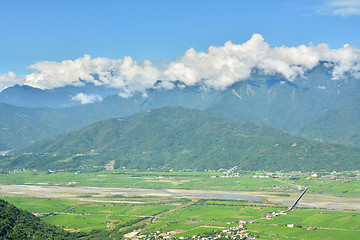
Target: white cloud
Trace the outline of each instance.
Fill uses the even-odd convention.
[[[320,8],[319,12],[325,14],[332,15],[336,15],[345,17],[355,15],[360,16],[360,0],[329,0]]]
[[[24,80],[16,76],[16,74],[10,71],[11,72],[5,73],[0,73],[0,92],[4,89],[8,87],[12,86],[16,84],[18,84],[22,85],[24,82]]]
[[[165,79],[172,80],[180,80],[189,85],[197,84],[200,82],[211,88],[220,89],[224,89],[229,86],[238,81],[244,80],[250,77],[253,70],[257,69],[261,71],[265,74],[281,74],[287,79],[291,81],[300,76],[304,76],[306,72],[319,65],[321,61],[327,61],[330,65],[334,67],[332,74],[334,79],[342,78],[345,73],[350,73],[357,77],[360,77],[360,52],[357,48],[346,45],[343,48],[335,50],[329,48],[327,44],[322,44],[315,46],[311,45],[307,46],[303,45],[289,48],[284,46],[275,48],[271,48],[264,40],[260,34],[254,34],[250,40],[242,44],[234,44],[228,41],[224,46],[216,47],[210,47],[207,53],[203,52],[197,52],[193,49],[189,50],[175,62],[170,63],[164,72]]]
[[[82,102],[80,103],[83,104],[87,104],[92,103],[99,102],[103,100],[102,97],[96,94],[89,94],[89,95],[82,93],[78,93],[77,95],[71,98],[73,100]]]
[[[272,48],[263,38],[260,34],[254,34],[250,40],[241,44],[235,44],[229,41],[222,46],[210,46],[207,52],[198,52],[192,48],[186,51],[184,55],[180,56],[174,61],[159,67],[147,60],[136,62],[130,56],[122,59],[91,58],[88,54],[75,60],[68,60],[60,62],[41,61],[34,64],[29,67],[35,71],[25,77],[25,83],[31,86],[46,89],[71,85],[81,85],[85,82],[119,88],[119,96],[126,97],[132,96],[137,91],[145,93],[148,88],[160,88],[171,89],[176,86],[171,82],[178,80],[189,86],[200,85],[205,88],[224,89],[237,82],[249,78],[255,69],[265,74],[281,74],[285,78],[292,81],[298,77],[306,76],[307,72],[317,66],[322,62],[327,62],[328,66],[332,67],[332,73],[333,79],[343,78],[345,74],[350,74],[360,79],[360,50],[347,44],[341,49],[330,49],[327,44],[311,45],[302,45],[295,47],[288,47],[284,46]]]
[[[34,64],[28,67],[36,72],[26,76],[26,84],[43,89],[48,89],[70,85],[82,85],[86,82],[93,83],[96,85],[106,85],[118,88],[127,88],[130,92],[137,91],[143,91],[147,88],[151,87],[159,78],[160,74],[159,69],[153,66],[151,62],[146,60],[140,63],[133,61],[131,57],[126,57],[122,59],[97,58],[93,59],[88,54],[73,61],[68,60],[60,62],[43,61]],[[98,78],[93,77],[97,74]]]

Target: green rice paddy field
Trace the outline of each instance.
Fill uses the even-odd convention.
[[[52,185],[100,187],[127,187],[162,189],[166,188],[179,189],[194,189],[256,191],[269,190],[282,192],[287,189],[292,185],[300,185],[307,186],[312,193],[328,193],[343,196],[360,196],[360,188],[358,181],[360,178],[359,173],[346,173],[340,176],[327,174],[319,175],[319,177],[311,178],[312,173],[300,173],[282,174],[277,177],[261,178],[254,178],[254,176],[263,175],[267,173],[243,173],[236,177],[225,177],[225,173],[209,172],[147,172],[125,171],[104,172],[86,173],[76,174],[72,172],[59,172],[55,173],[43,172],[23,171],[6,174],[0,174],[0,184],[17,184],[46,183]]]
[[[115,228],[119,231],[125,227],[141,221],[148,220],[146,225],[142,230],[142,234],[146,234],[159,231],[164,233],[173,231],[177,237],[190,237],[201,234],[210,234],[215,230],[220,230],[237,226],[239,221],[255,222],[246,224],[248,232],[262,239],[278,239],[282,238],[303,239],[356,239],[360,232],[360,213],[353,211],[337,211],[322,209],[307,209],[297,208],[286,215],[282,215],[268,219],[264,216],[268,213],[280,210],[278,205],[238,201],[218,200],[195,200],[176,205],[131,204],[97,203],[88,203],[80,201],[59,200],[55,199],[20,198],[5,198],[5,200],[21,208],[32,212],[40,216],[47,222],[69,229],[80,230],[86,232],[93,230],[101,230],[110,231]],[[319,228],[314,231],[307,230],[307,227],[315,227]],[[288,224],[294,224],[293,228],[287,227]]]
[[[195,235],[210,235],[228,228],[238,226],[240,221],[246,221],[246,232],[261,239],[358,239],[360,235],[360,211],[350,210],[323,209],[298,207],[284,215],[269,217],[268,213],[278,212],[288,207],[264,201],[254,202],[239,200],[184,198],[153,196],[141,197],[137,196],[127,197],[119,195],[109,196],[92,195],[69,198],[56,198],[52,197],[42,198],[30,196],[18,196],[14,195],[3,195],[0,197],[20,208],[31,212],[39,216],[46,222],[57,225],[70,230],[77,230],[89,233],[93,231],[115,231],[124,234],[137,229],[141,230],[140,234],[159,233],[170,233],[175,237],[191,237]],[[309,191],[318,194],[324,193],[345,197],[359,198],[359,182],[356,174],[349,177],[335,178],[329,175],[320,176],[315,178],[309,178],[309,173],[298,176],[284,176],[276,178],[254,178],[254,173],[246,173],[240,176],[231,178],[221,177],[213,177],[216,173],[205,172],[185,173],[116,172],[84,173],[77,174],[71,173],[18,172],[6,174],[0,174],[0,185],[45,184],[52,186],[69,186],[106,187],[177,189],[239,190],[253,191],[257,190],[278,192],[279,196],[288,194],[285,190],[290,189],[295,185],[305,185],[309,187]],[[316,230],[307,230],[308,227],[316,227]],[[293,227],[287,226],[293,223]]]

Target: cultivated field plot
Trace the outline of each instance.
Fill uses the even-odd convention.
[[[230,177],[218,177],[224,174],[203,172],[187,173],[124,172],[68,173],[17,172],[0,175],[0,197],[20,208],[34,213],[47,222],[60,226],[70,231],[81,231],[86,233],[111,232],[122,235],[135,231],[137,235],[147,236],[153,233],[164,236],[169,235],[173,237],[191,237],[195,235],[207,236],[227,232],[230,227],[235,228],[242,222],[242,232],[264,239],[278,239],[282,238],[301,239],[355,239],[360,234],[359,189],[358,175],[347,173],[340,176],[329,174],[310,178],[308,174],[295,174],[273,178],[265,173],[248,173]],[[292,203],[301,192],[297,188],[305,183],[311,189],[300,202],[303,206],[299,206],[285,215],[274,216],[270,213],[278,213],[289,207],[280,203]],[[311,226],[314,230],[308,230]]]
[[[21,208],[29,210],[40,216],[46,221],[69,230],[89,232],[93,230],[116,231],[128,232],[134,230],[132,226],[143,221],[141,234],[148,234],[158,232],[165,234],[171,234],[177,237],[190,237],[201,234],[211,235],[215,231],[221,231],[230,227],[235,227],[239,225],[239,221],[246,221],[246,232],[264,239],[290,238],[295,239],[345,239],[340,236],[352,239],[360,233],[360,213],[355,211],[339,211],[320,209],[297,208],[286,215],[268,217],[266,213],[278,212],[286,206],[279,205],[228,200],[206,200],[200,199],[189,201],[180,202],[176,205],[123,204],[105,203],[90,203],[79,201],[58,200],[54,199],[19,198],[6,198],[5,200],[10,202]],[[317,230],[306,230],[310,227],[317,227]],[[291,223],[293,227],[286,227]]]
[[[146,218],[151,218],[163,212],[169,211],[178,205],[159,205],[154,203],[158,200],[157,198],[151,199],[155,202],[148,204],[144,203],[140,204],[136,202],[124,204],[101,202],[95,202],[63,200],[47,198],[48,199],[36,198],[3,198],[7,201],[24,210],[29,211],[37,215],[42,217],[42,219],[48,222],[65,228],[66,229],[79,230],[87,232],[94,229],[99,230],[110,229],[118,227],[127,226]]]
[[[58,172],[40,172],[28,171],[14,172],[6,174],[0,174],[0,184],[9,184],[13,185],[28,184],[40,184],[45,185],[68,186],[105,187],[112,187],[164,189],[224,190],[245,191],[262,191],[289,192],[293,191],[292,186],[300,185],[309,187],[309,193],[315,193],[330,194],[339,196],[356,197],[360,197],[360,185],[358,182],[360,175],[359,171],[339,173],[319,173],[314,176],[314,173],[300,173],[296,172],[288,173],[248,172],[237,174],[229,174],[225,172],[147,172],[125,171],[111,171],[90,173]]]
[[[318,240],[331,239],[358,239],[359,231],[344,230],[332,229],[323,229],[309,230],[306,228],[298,228],[300,227],[293,228],[285,226],[264,225],[254,224],[250,224],[246,226],[248,226],[248,230],[253,233],[261,239],[281,239],[285,238],[298,239],[314,239]]]

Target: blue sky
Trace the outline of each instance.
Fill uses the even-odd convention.
[[[14,0],[10,1],[2,0],[0,4],[0,33],[0,73],[12,71],[18,75],[28,73],[27,66],[39,61],[59,61],[78,58],[86,54],[96,57],[121,58],[129,56],[138,61],[145,59],[160,61],[165,58],[170,61],[175,57],[182,54],[191,47],[198,51],[207,51],[208,47],[212,45],[219,46],[230,40],[234,43],[241,43],[249,40],[254,33],[260,33],[269,44],[273,47],[284,45],[289,46],[297,46],[311,42],[315,44],[328,43],[331,48],[341,48],[346,42],[360,49],[360,12],[342,15],[336,14],[328,4],[335,1],[296,1],[278,0],[268,1],[254,0],[244,1],[180,0],[125,1],[63,0],[48,1],[34,0]],[[360,7],[359,1],[354,1],[354,6]]]
[[[44,89],[48,89],[70,85],[80,85],[84,81],[123,89],[125,95],[151,88],[158,79],[166,81],[165,88],[172,88],[171,81],[180,80],[189,85],[197,84],[205,78],[207,87],[223,89],[237,81],[244,80],[250,76],[253,69],[258,68],[266,74],[281,74],[290,81],[302,76],[322,62],[331,62],[333,67],[333,79],[343,78],[348,73],[360,79],[360,0],[215,0],[87,0],[0,0],[0,91],[15,84],[24,84]],[[94,74],[100,76],[100,79],[93,79]]]

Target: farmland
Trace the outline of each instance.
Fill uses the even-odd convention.
[[[228,234],[239,225],[240,220],[247,223],[242,230],[251,235],[264,239],[290,238],[295,239],[352,239],[360,233],[360,208],[359,204],[360,190],[358,172],[330,173],[294,173],[240,172],[156,172],[112,171],[89,173],[17,171],[0,175],[0,197],[24,210],[30,211],[47,222],[60,226],[70,231],[80,231],[92,235],[119,238],[129,233],[147,236],[154,234],[170,235],[174,238],[198,235],[207,236],[217,234]],[[286,209],[300,193],[299,186],[308,186],[309,190],[300,202],[300,205],[286,215],[271,216],[268,214]],[[312,231],[306,229],[310,227],[317,227]]]

